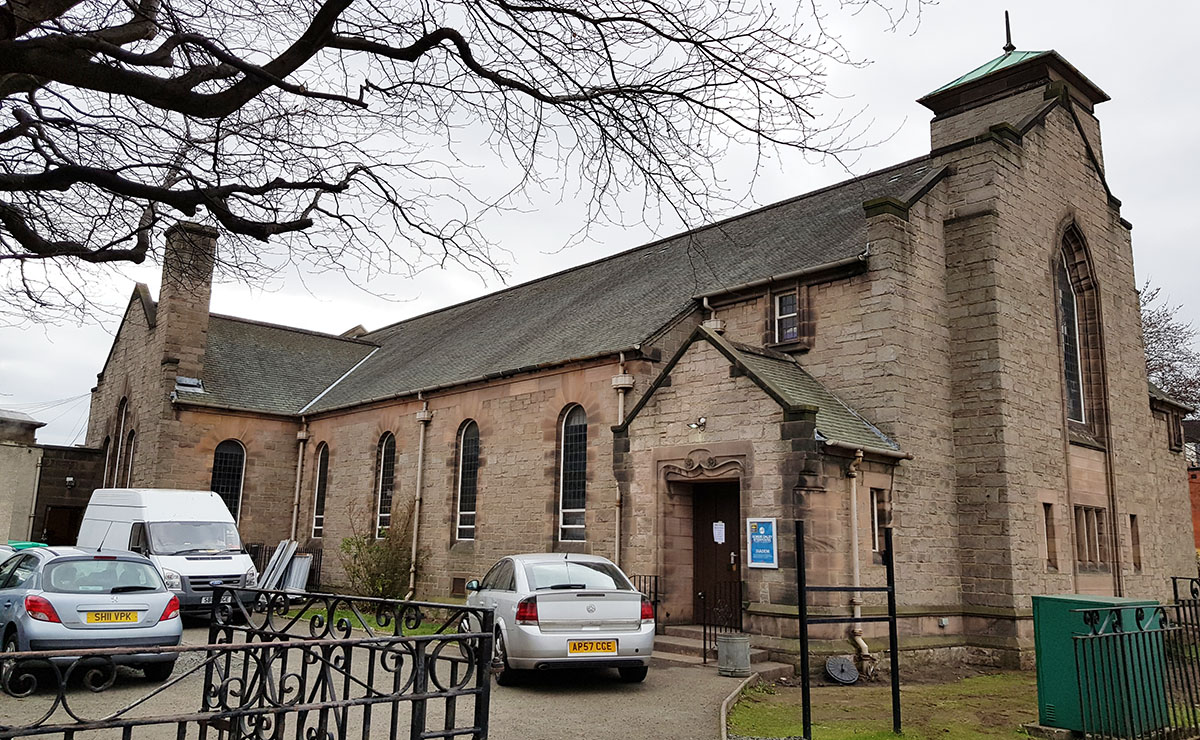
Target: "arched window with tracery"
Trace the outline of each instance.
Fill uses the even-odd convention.
[[[478,425],[474,420],[469,420],[461,426],[458,442],[457,499],[456,540],[474,540],[476,536],[476,520],[478,497],[478,476],[480,456],[480,438]]]
[[[323,537],[325,510],[328,481],[329,453],[327,444],[321,443],[318,448],[316,459],[317,460],[314,493],[314,509],[312,535],[313,539]]]
[[[1102,340],[1097,289],[1083,235],[1074,224],[1064,232],[1055,264],[1055,278],[1063,386],[1063,398],[1067,418],[1076,430],[1087,433],[1098,441],[1105,435],[1103,420],[1103,387],[1101,354]]]
[[[582,406],[576,404],[568,408],[562,417],[559,439],[560,454],[559,521],[559,539],[563,541],[585,541],[587,453],[587,415]]]
[[[236,522],[240,517],[240,507],[242,498],[246,455],[244,447],[238,440],[228,439],[218,444],[214,452],[210,489],[220,495]]]
[[[395,486],[396,441],[394,435],[387,431],[380,439],[377,451],[376,519],[376,538],[386,537],[390,524]]]

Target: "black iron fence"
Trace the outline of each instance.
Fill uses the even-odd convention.
[[[1073,636],[1076,665],[1079,677],[1081,718],[1086,736],[1096,738],[1168,738],[1175,740],[1200,737],[1200,642],[1197,630],[1198,605],[1195,599],[1185,599],[1176,604],[1138,607],[1130,606],[1079,610],[1088,632]]]
[[[222,588],[213,592],[216,602],[207,645],[128,649],[101,649],[5,654],[0,673],[0,685],[9,696],[0,704],[0,739],[34,736],[57,736],[66,739],[101,737],[239,740],[385,738],[486,738],[494,623],[490,609],[317,594],[294,595],[276,591],[232,591]],[[117,664],[151,654],[177,661],[169,681],[150,687],[118,678]],[[110,701],[88,700],[92,692],[110,692]]]
[[[743,631],[743,585],[740,580],[716,583],[697,593],[700,609],[700,620],[702,628],[702,661],[706,664],[711,653],[715,657],[717,648],[717,635],[721,633],[738,632]]]
[[[649,599],[653,608],[656,634],[662,634],[662,625],[659,616],[659,608],[662,597],[660,575],[630,575],[630,579],[635,588]]]

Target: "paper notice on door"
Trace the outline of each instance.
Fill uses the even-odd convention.
[[[713,530],[713,539],[716,544],[724,544],[726,539],[725,523],[722,521],[717,521],[712,524]]]

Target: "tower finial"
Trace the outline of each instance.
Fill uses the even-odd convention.
[[[1016,47],[1013,45],[1012,40],[1009,13],[1006,9],[1005,16],[1006,45],[1004,45],[1003,50],[1006,54],[1015,51]]]

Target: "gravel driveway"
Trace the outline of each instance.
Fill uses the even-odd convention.
[[[499,740],[556,740],[573,737],[621,740],[691,740],[717,737],[719,708],[723,699],[735,688],[739,680],[717,676],[715,670],[655,661],[644,683],[622,684],[614,671],[575,674],[564,672],[534,674],[519,686],[509,687],[492,686],[490,737]],[[121,668],[115,686],[96,695],[80,685],[68,693],[72,710],[84,717],[99,718],[147,694],[154,686],[133,669]],[[138,709],[137,714],[166,715],[198,706],[202,679],[202,674],[187,678]],[[0,697],[0,725],[44,711],[46,695],[41,700]],[[207,628],[197,624],[186,624],[184,643],[201,645],[207,642]],[[431,705],[429,728],[439,726],[440,712]],[[464,701],[459,708],[460,716],[469,717],[470,708]],[[146,729],[134,736],[147,736]]]

